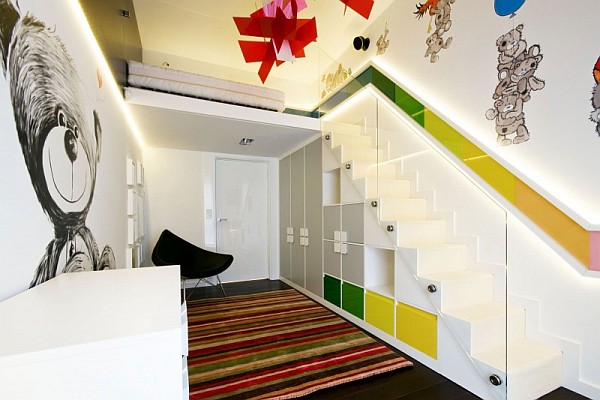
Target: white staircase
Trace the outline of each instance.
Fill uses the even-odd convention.
[[[377,201],[381,229],[387,232],[394,244],[397,252],[412,268],[412,272],[420,286],[430,288],[430,299],[443,320],[478,368],[483,380],[495,375],[503,382],[496,387],[489,385],[496,398],[507,398],[511,400],[535,399],[561,386],[562,352],[525,339],[525,310],[508,306],[494,298],[494,276],[490,273],[478,271],[476,267],[468,265],[469,253],[478,251],[465,245],[450,243],[448,239],[447,220],[429,218],[430,213],[426,199],[411,197],[411,180],[397,178],[396,164],[385,162],[385,152],[374,147],[375,140],[355,126],[328,122],[325,129],[332,152],[365,201]]]

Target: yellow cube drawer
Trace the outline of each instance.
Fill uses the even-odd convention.
[[[392,336],[394,336],[394,300],[372,292],[367,291],[365,297],[365,321]]]
[[[398,303],[396,307],[396,338],[437,360],[437,316],[424,311],[402,303]]]

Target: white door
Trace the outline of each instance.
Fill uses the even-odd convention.
[[[217,252],[232,254],[234,258],[234,262],[230,268],[220,275],[221,281],[236,281],[268,278],[269,264],[269,245],[268,212],[269,208],[268,177],[268,163],[260,162],[225,159],[216,159],[216,192]]]

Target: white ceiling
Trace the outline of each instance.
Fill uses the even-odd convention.
[[[143,62],[161,66],[166,62],[172,68],[262,86],[257,74],[259,63],[245,63],[237,41],[241,39],[253,39],[240,36],[234,23],[232,16],[246,17],[262,5],[261,0],[133,0],[143,51]],[[308,109],[317,104],[319,97],[319,71],[324,70],[334,63],[334,59],[351,46],[353,38],[361,33],[393,0],[376,0],[370,19],[366,20],[349,8],[344,15],[344,4],[336,0],[307,0],[308,7],[299,13],[298,18],[317,18],[318,43],[311,43],[306,49],[306,57],[299,59],[294,63],[287,62],[272,70],[264,86],[284,91],[286,95],[286,106],[293,108]],[[138,105],[132,109],[148,145],[171,143],[171,147],[222,152],[232,152],[231,142],[252,132],[257,137],[270,137],[280,144],[271,150],[267,148],[259,149],[258,139],[253,150],[262,155],[279,157],[287,146],[292,146],[299,141],[290,140],[290,136],[305,138],[314,135],[314,131],[297,128],[283,128],[288,132],[281,138],[276,128],[261,123],[250,126],[246,122],[234,119],[212,118],[206,115],[194,116],[170,110],[160,110]],[[196,140],[202,134],[203,140]],[[159,140],[161,136],[169,138]]]

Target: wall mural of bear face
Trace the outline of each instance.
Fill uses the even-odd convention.
[[[2,68],[9,85],[15,123],[25,163],[39,202],[54,228],[54,238],[49,244],[31,282],[32,287],[65,272],[110,269],[115,268],[115,258],[111,248],[107,245],[100,254],[92,234],[85,223],[94,195],[97,168],[100,158],[102,130],[97,112],[86,113],[83,106],[84,100],[82,85],[73,62],[61,40],[54,34],[54,30],[29,14],[22,15],[19,9],[6,0],[0,0],[0,45]]]

